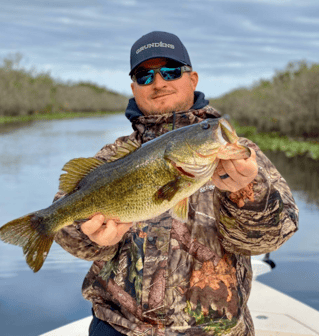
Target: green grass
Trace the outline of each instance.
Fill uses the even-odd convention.
[[[271,151],[279,151],[284,152],[287,157],[292,157],[300,155],[308,157],[315,160],[319,160],[319,141],[302,141],[296,140],[287,136],[281,136],[278,132],[266,133],[258,133],[256,127],[250,126],[240,126],[234,122],[233,124],[238,135],[245,137],[256,143],[262,151],[270,150]]]
[[[111,114],[115,114],[124,113],[116,111],[114,112],[106,111],[108,112],[102,111],[98,111],[96,112],[62,112],[54,113],[40,114],[36,114],[24,116],[0,116],[0,125],[3,124],[21,122],[25,122],[39,120],[46,120],[65,119],[94,117],[107,115]]]

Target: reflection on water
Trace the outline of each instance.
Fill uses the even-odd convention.
[[[279,250],[270,254],[278,266],[271,273],[261,276],[258,280],[297,299],[318,310],[319,310],[319,293],[318,289],[319,269],[319,227],[318,223],[319,209],[319,161],[312,160],[308,158],[301,157],[287,158],[283,153],[277,152],[266,152],[267,155],[276,166],[291,188],[296,202],[299,208],[299,229],[295,235],[282,246]]]
[[[63,165],[69,160],[76,157],[90,157],[106,144],[112,142],[118,137],[132,132],[131,125],[122,114],[102,117],[83,119],[30,122],[22,126],[14,125],[3,127],[0,131],[0,211],[1,215],[0,226],[13,219],[39,209],[44,208],[51,204],[58,187],[58,181]],[[0,241],[0,315],[1,335],[12,336],[35,336],[62,325],[91,314],[90,304],[84,300],[81,294],[82,281],[92,263],[75,258],[54,243],[43,267],[38,273],[34,274],[26,264],[20,247],[5,244]]]
[[[12,122],[8,123],[0,124],[0,134],[8,133],[13,131],[27,127],[29,127],[35,122],[31,121],[27,121],[29,122]]]
[[[58,182],[62,166],[69,160],[76,157],[90,157],[106,144],[113,142],[117,137],[132,133],[131,125],[122,114],[103,117],[83,119],[31,122],[22,126],[12,125],[0,130],[0,207],[1,215],[0,226],[13,219],[39,209],[47,207],[51,203],[58,188]],[[91,263],[73,257],[54,243],[47,259],[41,270],[35,274],[29,269],[24,260],[21,248],[0,242],[0,322],[2,334],[8,336],[34,336],[90,314],[90,304],[81,297],[81,288],[83,279]],[[317,220],[319,214],[318,203],[318,164],[308,160],[288,159],[282,154],[267,153],[289,183],[300,210],[300,230],[282,247],[271,255],[278,267],[271,273],[260,277],[261,281],[287,293],[319,310],[318,278],[319,274],[319,245],[318,240],[319,226]]]
[[[283,153],[277,152],[267,152],[266,154],[272,162],[274,162],[277,168],[293,190],[300,193],[306,202],[310,204],[315,204],[319,207],[319,160],[313,160],[305,157],[297,156],[299,157],[287,158]]]
[[[90,157],[106,144],[112,142],[121,135],[132,133],[131,125],[122,114],[103,117],[83,119],[33,122],[18,128],[6,128],[6,132],[0,133],[0,203],[1,217],[0,226],[13,219],[50,205],[58,188],[58,182],[62,167],[69,160],[75,157]],[[8,276],[9,272],[16,272],[16,270],[27,269],[21,256],[21,249],[10,245],[4,244],[0,240],[0,277]],[[71,256],[62,250],[58,254],[50,253],[49,257],[54,254],[57,261],[64,255],[64,262],[67,263]],[[55,261],[48,258],[45,264],[51,265]],[[10,254],[10,261],[1,256]],[[16,268],[12,265],[17,262]],[[56,246],[57,252],[60,247]]]

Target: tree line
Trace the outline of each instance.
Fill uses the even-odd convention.
[[[22,56],[19,54],[16,55],[4,58],[0,67],[0,116],[22,116],[36,114],[63,112],[81,112],[104,111],[124,111],[127,105],[128,97],[89,82],[66,83],[53,79],[49,72],[38,72],[35,68],[28,70],[20,66]]]
[[[316,140],[319,136],[319,64],[303,61],[289,62],[284,70],[276,72],[272,79],[268,80],[262,79],[249,88],[240,88],[232,91],[216,99],[210,99],[210,104],[224,114],[230,115],[233,120],[241,126],[253,127],[253,131],[259,133],[272,133],[297,138]],[[55,79],[47,72],[38,72],[35,68],[28,70],[20,66],[22,56],[19,54],[10,57],[4,58],[0,67],[0,116],[22,116],[36,114],[46,114],[62,112],[124,111],[128,102],[128,97],[112,91],[90,82],[64,83]]]
[[[305,61],[298,61],[294,62],[290,62],[283,71],[277,71],[272,79],[259,81],[249,88],[240,88],[226,94],[219,98],[210,100],[211,105],[218,109],[223,114],[227,114],[241,126],[255,126],[257,132],[278,133],[278,135],[285,135],[290,137],[314,140],[319,137],[319,64],[313,63],[311,64]]]

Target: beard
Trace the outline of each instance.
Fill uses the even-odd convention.
[[[157,115],[166,114],[174,112],[186,111],[190,109],[193,105],[194,104],[194,100],[193,96],[188,99],[178,102],[173,103],[175,104],[163,104],[163,106],[150,106],[147,110],[145,109],[141,109],[140,107],[141,112],[145,115]]]

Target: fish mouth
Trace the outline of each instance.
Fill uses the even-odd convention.
[[[230,145],[236,143],[238,139],[238,137],[236,133],[232,127],[225,119],[221,118],[218,122],[218,126],[216,132],[212,132],[212,139],[216,138],[218,145],[214,148],[204,154],[199,152],[195,150],[196,155],[203,158],[211,158],[212,161],[214,161],[220,150],[228,145]],[[186,143],[191,147],[188,143],[186,139]]]
[[[196,164],[196,156],[200,158],[208,158],[211,162],[215,161],[221,151],[225,148],[231,145],[236,143],[238,141],[238,137],[235,131],[229,123],[225,119],[221,118],[218,121],[218,125],[216,125],[216,129],[212,130],[211,135],[212,138],[216,144],[211,148],[205,148],[203,153],[197,149],[191,144],[189,143],[188,139],[184,139],[186,144],[195,155],[194,157],[194,161]]]
[[[233,159],[233,160],[240,159],[246,159],[250,157],[251,153],[249,147],[242,145],[238,143],[239,138],[236,133],[235,129],[224,119],[219,120],[219,126],[217,136],[222,145],[217,155],[218,159],[226,160]]]
[[[235,131],[232,127],[226,120],[222,118],[223,119],[219,120],[219,124],[217,132],[217,135],[218,139],[221,143],[221,144],[225,145],[228,143],[233,144],[231,143],[236,143],[236,142],[238,139],[238,137]]]

